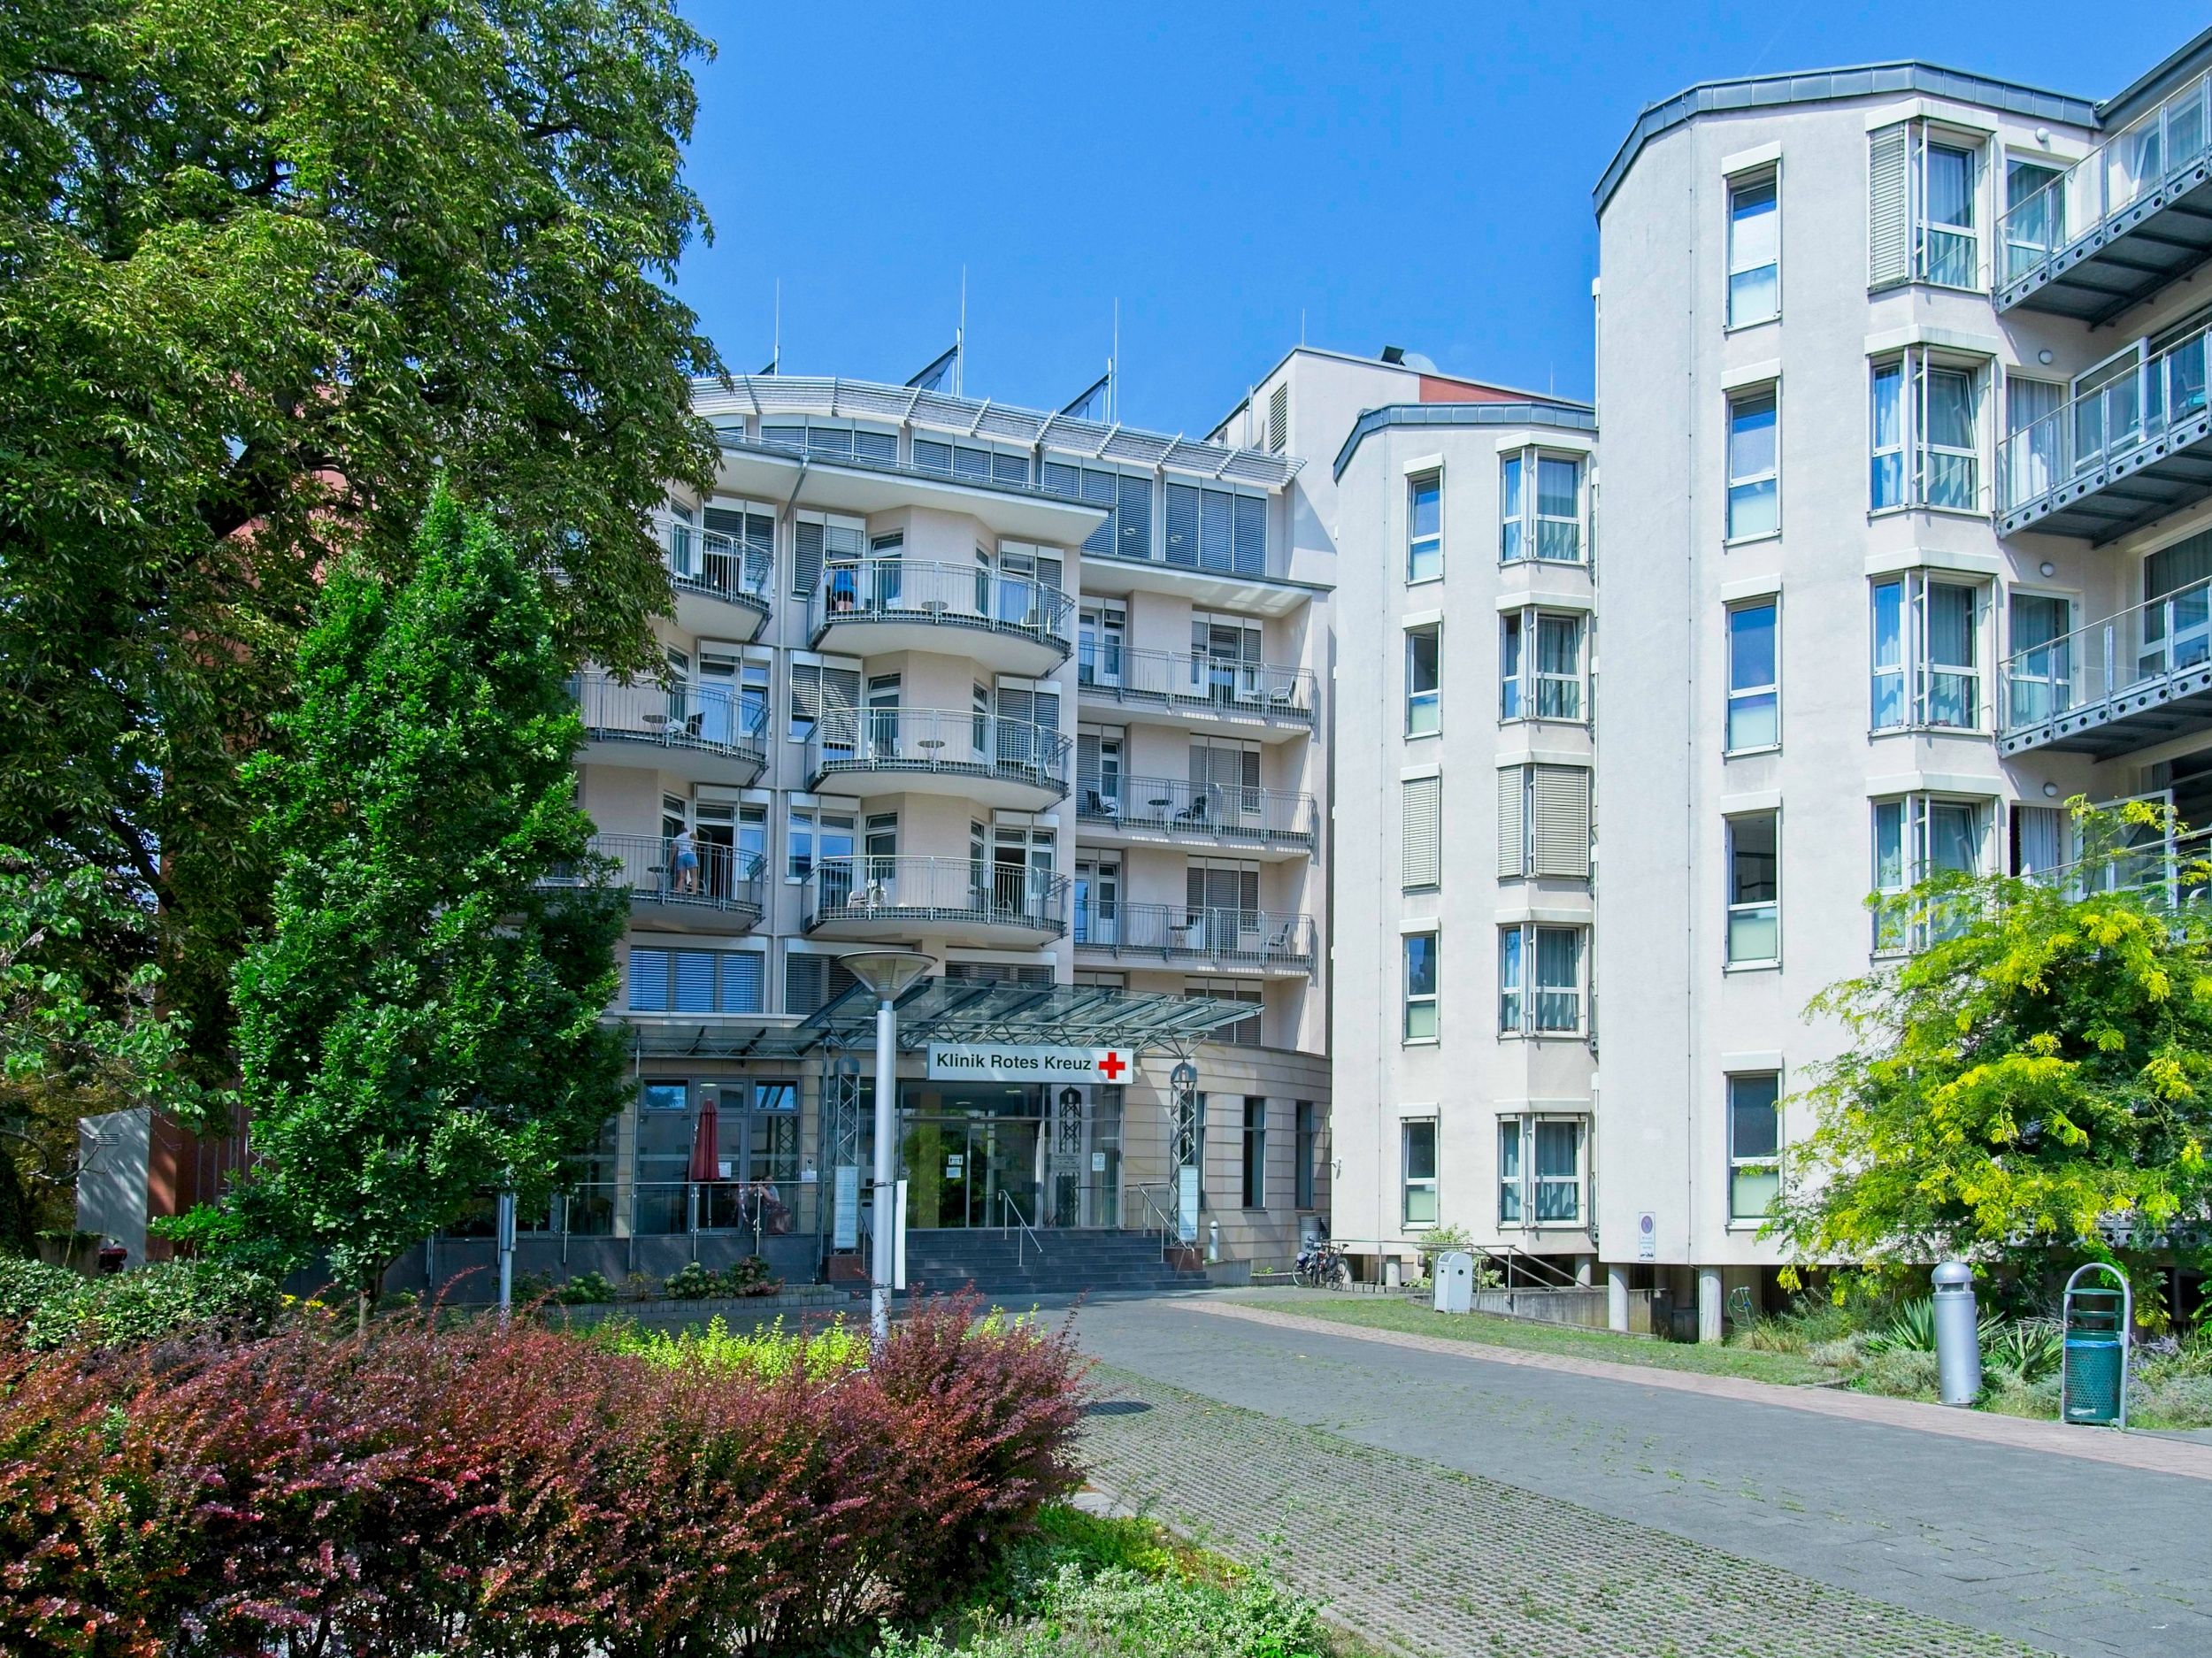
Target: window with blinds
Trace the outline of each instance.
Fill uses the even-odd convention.
[[[1010,985],[1033,987],[1049,987],[1054,982],[1051,964],[1033,964],[987,962],[950,962],[946,964],[943,976],[948,981],[975,984]]]
[[[1048,491],[1107,508],[1108,517],[1082,544],[1085,554],[1149,560],[1152,553],[1152,478],[1148,475],[1123,472],[1109,467],[1079,464],[1071,461],[1047,459],[1041,464],[1041,483]]]
[[[803,599],[810,598],[818,587],[825,561],[843,562],[860,558],[865,547],[864,526],[856,521],[802,518],[795,523],[791,595]]]
[[[1185,999],[1226,1001],[1248,1005],[1252,1013],[1210,1032],[1202,1040],[1238,1046],[1258,1047],[1262,1042],[1263,985],[1257,980],[1212,979],[1187,981],[1184,989]]]
[[[1586,766],[1537,764],[1502,768],[1498,773],[1498,872],[1502,878],[1549,877],[1586,880],[1589,875],[1590,824],[1590,771]]]
[[[793,953],[786,957],[785,1013],[798,1015],[810,1015],[844,994],[856,982],[851,973],[833,956]]]
[[[1870,284],[1876,285],[1909,280],[1910,272],[1910,156],[1909,123],[1901,123],[1877,129],[1869,134],[1869,217]]]
[[[1440,886],[1441,848],[1441,794],[1440,776],[1405,779],[1402,785],[1402,884],[1405,890],[1432,889]]]
[[[1251,575],[1266,574],[1266,503],[1264,498],[1189,484],[1170,482],[1164,485],[1164,559],[1169,564]]]
[[[857,736],[862,679],[856,667],[833,661],[794,662],[790,667],[788,738],[794,741],[810,741],[819,729],[824,748],[851,750]]]
[[[763,956],[757,951],[727,952],[634,948],[629,956],[628,1008],[638,1012],[760,1013],[763,1009]]]

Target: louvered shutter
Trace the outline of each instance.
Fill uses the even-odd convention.
[[[912,444],[913,464],[918,469],[942,473],[949,472],[952,468],[952,447],[949,443],[916,437]]]
[[[1267,446],[1270,453],[1281,453],[1286,447],[1288,387],[1286,382],[1277,386],[1271,394],[1268,406]]]
[[[810,1015],[824,1003],[824,972],[828,958],[817,956],[794,954],[787,957],[785,1012],[795,1015]]]
[[[1171,564],[1194,565],[1199,562],[1199,490],[1194,486],[1171,483],[1165,486],[1165,561]]]
[[[994,482],[1025,486],[1029,480],[1029,461],[1026,456],[994,452],[991,463],[991,472]]]
[[[824,556],[826,527],[822,524],[802,520],[795,525],[792,595],[803,599],[810,598],[818,581]]]
[[[849,749],[858,746],[861,678],[857,670],[819,666],[821,738],[824,747]]]
[[[859,458],[887,463],[895,463],[897,457],[897,436],[894,434],[862,430],[854,432],[853,440],[854,451]]]
[[[736,1013],[760,1013],[763,1009],[762,954],[751,951],[728,953],[722,957],[721,1011]]]
[[[1107,518],[1086,538],[1081,549],[1087,554],[1105,555],[1114,553],[1118,545],[1118,530],[1115,511],[1118,475],[1110,472],[1086,468],[1080,473],[1080,495],[1085,501],[1108,509]]]
[[[1095,734],[1079,734],[1077,744],[1079,797],[1082,809],[1095,810],[1093,798],[1099,794],[1100,753],[1100,740]]]
[[[1869,255],[1870,283],[1876,284],[1903,280],[1910,275],[1909,127],[1906,122],[1877,129],[1869,134]]]
[[[1258,497],[1241,495],[1235,497],[1233,567],[1237,574],[1261,575],[1266,574],[1265,536],[1266,503]]]
[[[1064,495],[1075,495],[1079,493],[1081,485],[1080,468],[1065,463],[1046,460],[1041,463],[1041,487],[1049,491]]]
[[[677,1011],[706,1012],[715,1010],[716,956],[712,952],[686,950],[674,952],[675,976],[673,1005]]]
[[[1516,766],[1501,769],[1497,773],[1498,873],[1501,877],[1516,878],[1525,874],[1524,768]]]
[[[629,955],[630,1009],[640,1011],[662,1011],[668,1008],[669,952],[658,949],[634,948]]]
[[[1206,569],[1222,571],[1232,569],[1233,558],[1233,497],[1225,491],[1203,490],[1201,502],[1200,563]]]
[[[1405,780],[1402,785],[1402,886],[1408,890],[1438,887],[1440,884],[1440,777],[1429,777]]]
[[[1118,497],[1113,521],[1115,527],[1114,550],[1123,557],[1149,560],[1151,554],[1152,509],[1152,480],[1148,477],[1123,475],[1118,478]]]
[[[703,526],[707,531],[729,537],[734,541],[744,537],[746,514],[741,510],[707,507],[703,513]]]
[[[801,727],[818,725],[821,710],[819,664],[795,663],[791,665],[789,680],[792,728],[795,733]]]
[[[1589,872],[1589,771],[1585,767],[1540,765],[1533,768],[1533,873],[1537,875],[1586,879]]]

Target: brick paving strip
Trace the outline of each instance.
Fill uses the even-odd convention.
[[[2022,1658],[2034,1650],[1534,1492],[1365,1446],[1102,1366],[1092,1377],[1108,1406],[1087,1417],[1084,1442],[1094,1484],[1118,1502],[1245,1562],[1263,1564],[1295,1590],[1325,1602],[1330,1617],[1372,1643],[1441,1658],[1548,1652],[1592,1658]]]
[[[1162,1303],[1178,1309],[1479,1362],[1505,1364],[1764,1405],[2188,1478],[2212,1480],[2212,1444],[2094,1430],[1820,1386],[1786,1385],[1470,1342],[1220,1301],[1192,1299]]]

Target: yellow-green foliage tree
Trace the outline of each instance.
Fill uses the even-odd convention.
[[[1882,907],[1882,929],[1914,951],[1894,966],[1831,986],[1809,1010],[1841,1020],[1852,1043],[1789,1102],[1791,1178],[1770,1231],[1786,1240],[1797,1261],[1905,1265],[1953,1255],[2039,1268],[2129,1248],[2193,1250],[2212,1186],[2205,1154],[2212,1118],[2212,864],[2170,852],[2176,828],[2166,809],[2137,803],[2107,813],[2074,802],[2081,860],[2053,878],[1938,875]]]

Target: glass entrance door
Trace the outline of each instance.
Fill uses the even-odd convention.
[[[1033,1118],[978,1117],[912,1118],[904,1137],[904,1164],[909,1183],[909,1225],[915,1228],[978,1228],[1007,1225],[1014,1217],[1008,1202],[1033,1226],[1043,1224],[1039,1214],[1040,1123]]]

